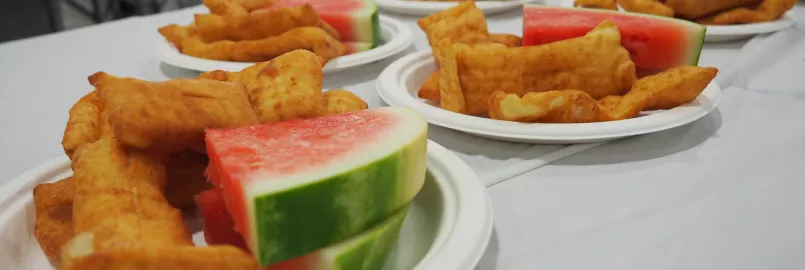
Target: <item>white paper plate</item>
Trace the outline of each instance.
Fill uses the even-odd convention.
[[[376,2],[378,6],[384,11],[407,15],[418,16],[427,16],[442,10],[447,9],[458,4],[458,2],[427,2],[419,1],[397,0],[377,0]],[[499,13],[507,11],[521,7],[525,2],[539,2],[536,0],[504,0],[502,1],[476,1],[476,6],[483,11],[487,15]]]
[[[413,41],[411,29],[402,22],[398,20],[380,15],[381,34],[385,43],[371,50],[339,57],[331,60],[326,64],[323,70],[325,74],[335,72],[380,60],[389,57],[406,49]],[[237,62],[210,60],[191,56],[180,53],[171,43],[162,38],[157,45],[157,58],[161,61],[170,65],[192,70],[204,72],[214,70],[239,71],[255,63]]]
[[[384,268],[386,270],[432,269],[437,270],[460,270],[471,269],[476,265],[483,253],[490,238],[493,224],[492,208],[484,186],[468,166],[450,151],[435,143],[429,141],[427,154],[428,178],[422,190],[412,202],[397,243]],[[24,174],[4,186],[0,191],[0,261],[3,269],[53,269],[42,252],[33,234],[35,209],[33,203],[32,190],[37,184],[56,181],[72,174],[69,160],[65,157],[51,161]],[[197,244],[203,244],[203,233],[197,231],[193,236]]]
[[[430,50],[408,55],[394,62],[382,72],[377,82],[378,95],[391,106],[408,106],[422,113],[427,120],[432,124],[489,138],[518,142],[553,144],[564,144],[596,142],[655,132],[672,128],[692,122],[706,115],[716,107],[721,97],[721,89],[715,83],[711,83],[697,99],[686,105],[665,111],[660,111],[632,119],[608,122],[575,124],[535,124],[510,122],[460,114],[441,109],[438,104],[417,97],[418,89],[425,80],[436,68]]]
[[[707,26],[707,31],[705,41],[710,42],[719,42],[737,40],[749,38],[755,35],[762,34],[771,33],[783,30],[792,27],[797,24],[797,20],[792,11],[790,11],[778,20],[770,22],[738,25],[714,26]]]

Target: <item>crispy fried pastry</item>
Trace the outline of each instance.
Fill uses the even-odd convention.
[[[165,189],[165,196],[170,205],[176,208],[183,209],[195,207],[194,196],[207,189],[212,187],[206,180],[205,171],[207,167],[209,160],[205,154],[201,154],[194,151],[186,150],[171,156],[166,163],[167,181]]]
[[[437,65],[441,65],[441,60],[438,53],[440,44],[447,44],[458,43],[473,44],[479,42],[488,41],[490,38],[485,17],[482,11],[475,6],[474,2],[468,1],[446,10],[435,13],[432,15],[418,20],[418,24],[426,34],[434,56]],[[452,42],[446,43],[440,43],[444,39],[448,39]]]
[[[205,247],[168,246],[146,247],[139,246],[131,248],[99,251],[76,259],[67,267],[61,268],[65,270],[106,270],[113,269],[162,270],[166,269],[175,270],[256,270],[260,269],[256,261],[252,257],[236,247],[225,245]]]
[[[455,50],[456,68],[444,64],[440,69],[440,81],[441,103],[444,109],[474,115],[487,113],[489,96],[496,91],[523,96],[530,92],[542,92],[554,90],[574,89],[589,93],[594,99],[624,93],[636,80],[635,67],[627,50],[622,47],[619,31],[613,22],[605,21],[584,36],[539,46],[513,48],[473,47],[457,44],[445,51]],[[467,111],[460,111],[463,106]]]
[[[439,100],[440,95],[439,90],[439,71],[437,70],[432,73],[426,80],[423,84],[418,91],[418,97],[421,98],[431,100]]]
[[[324,92],[322,95],[324,102],[324,111],[320,116],[338,114],[361,110],[368,109],[368,104],[363,100],[352,92],[342,89],[335,89]]]
[[[260,10],[253,12],[247,14],[245,18],[238,18],[231,16],[224,16],[212,14],[195,14],[195,30],[199,38],[206,43],[223,40],[239,41],[244,40],[257,40],[279,35],[291,29],[301,27],[317,27],[321,25],[322,20],[310,4],[305,4],[295,7],[282,8],[273,10]],[[328,34],[339,40],[338,32],[328,26]]]
[[[324,110],[324,102],[322,96],[323,73],[322,68],[324,64],[321,58],[308,51],[302,50],[295,50],[272,60],[261,69],[256,75],[255,88],[251,88],[249,94],[251,105],[260,123],[269,123],[298,118],[311,118],[321,115]]]
[[[223,128],[244,126],[256,123],[257,118],[251,108],[244,84],[206,80],[175,79],[163,82],[151,82],[130,78],[116,77],[103,72],[99,72],[89,77],[90,83],[95,86],[109,114],[110,123],[114,131],[115,136],[123,145],[154,152],[173,153],[189,148],[204,149],[204,128]]]
[[[69,112],[69,116],[62,140],[62,145],[64,150],[68,157],[72,158],[74,152],[80,147],[86,144],[94,142],[99,139],[101,133],[102,123],[101,115],[103,110],[103,105],[97,93],[93,91],[84,96],[72,106]]]
[[[103,139],[80,149],[76,154],[76,160],[73,166],[75,182],[75,194],[73,214],[76,235],[61,249],[62,269],[212,269],[256,269],[256,263],[249,256],[234,248],[225,247],[195,248],[183,222],[181,212],[169,205],[162,193],[166,180],[166,169],[161,158],[155,156],[134,151],[127,151],[113,139]]]
[[[574,5],[575,7],[594,8],[599,9],[618,10],[618,7],[615,1],[616,0],[575,0]]]
[[[492,119],[525,122],[561,123],[580,123],[622,120],[637,117],[641,111],[647,110],[670,109],[686,104],[696,99],[717,74],[717,68],[706,68],[691,66],[680,66],[656,75],[646,77],[637,81],[625,96],[609,96],[597,101],[588,94],[582,91],[572,90],[561,90],[527,94],[521,98],[518,95],[497,91],[490,96],[489,104],[490,108],[489,114]]]
[[[37,185],[33,190],[33,194],[36,213],[34,234],[41,248],[45,254],[50,260],[58,262],[60,259],[60,253],[61,247],[71,239],[73,235],[72,211],[74,194],[74,181],[71,176],[53,183],[48,183]]]
[[[227,16],[234,16],[234,17],[247,15],[248,11],[241,5],[232,0],[202,0],[202,3],[209,9],[212,14]]]
[[[750,24],[749,23],[767,22],[779,19],[788,11],[792,9],[797,4],[797,0],[765,0],[756,8],[739,8],[730,10],[707,17],[697,20],[698,23],[710,25]]]
[[[665,5],[672,9],[676,16],[688,19],[697,19],[706,15],[724,11],[735,8],[760,4],[764,0],[705,0],[666,0]]]
[[[444,109],[458,113],[468,113],[467,109],[467,105],[461,84],[458,63],[458,56],[450,39],[445,38],[440,43],[440,49],[438,53],[443,61],[439,73],[440,106]]]
[[[674,10],[670,8],[661,2],[657,0],[618,0],[618,4],[622,7],[627,11],[632,12],[648,14],[667,17],[674,17]]]
[[[516,35],[510,34],[500,34],[492,33],[489,35],[490,41],[497,43],[502,44],[508,47],[521,47],[522,45],[522,38]]]
[[[292,50],[301,49],[309,50],[326,59],[331,59],[345,54],[347,50],[343,44],[318,27],[300,27],[289,30],[280,35],[256,40],[240,41],[236,42],[228,40],[224,40],[208,43],[191,34],[188,29],[177,25],[168,25],[158,30],[167,39],[172,41],[183,54],[206,59],[226,61],[257,62],[267,61]]]

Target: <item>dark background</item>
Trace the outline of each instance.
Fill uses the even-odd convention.
[[[0,42],[8,41],[66,30],[131,16],[152,14],[200,4],[200,0],[0,0]]]

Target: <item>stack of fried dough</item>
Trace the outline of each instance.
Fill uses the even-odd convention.
[[[473,115],[487,115],[493,119],[524,122],[563,123],[577,123],[621,120],[635,117],[645,110],[669,109],[683,105],[697,98],[717,74],[717,69],[691,66],[681,66],[637,80],[636,70],[628,52],[621,44],[620,32],[612,22],[605,21],[584,36],[539,46],[521,47],[509,47],[489,41],[484,15],[470,1],[420,20],[419,24],[427,34],[439,70],[424,82],[418,93],[418,97],[439,101],[441,108],[458,113]]]
[[[216,71],[205,73],[194,79],[177,79],[161,82],[152,82],[131,78],[116,77],[100,71],[88,78],[95,90],[84,96],[71,108],[62,143],[65,151],[72,161],[73,176],[56,182],[37,186],[33,192],[36,209],[35,235],[44,253],[62,269],[258,269],[256,261],[238,248],[227,246],[194,247],[180,210],[194,207],[193,196],[208,187],[204,175],[208,160],[204,145],[204,130],[208,128],[229,128],[335,114],[368,108],[364,101],[349,91],[339,89],[322,92],[323,68],[326,60],[306,50],[294,50],[267,62],[258,63],[239,72]]]
[[[575,6],[605,9],[618,10],[618,4],[626,11],[669,17],[676,17],[689,20],[708,25],[727,25],[766,22],[777,20],[794,7],[798,0],[575,0]]]
[[[258,62],[267,61],[284,53],[299,49],[308,50],[327,60],[346,54],[348,49],[341,43],[339,34],[332,26],[323,21],[311,5],[305,4],[295,7],[270,8],[278,0],[203,0],[212,14],[196,14],[193,24],[182,26],[173,24],[160,28],[159,32],[183,54],[213,60],[247,62]]]

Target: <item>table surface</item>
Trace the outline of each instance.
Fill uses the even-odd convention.
[[[495,216],[495,227],[492,239],[478,269],[805,269],[805,196],[805,171],[802,166],[805,156],[805,102],[802,92],[771,92],[751,89],[752,82],[725,88],[722,102],[715,112],[692,124],[658,133],[614,141],[559,161],[489,188]],[[0,44],[0,105],[2,132],[0,143],[0,185],[44,162],[63,155],[60,143],[69,107],[91,88],[85,77],[97,71],[157,81],[182,77],[195,77],[197,73],[162,64],[155,58],[155,45],[161,38],[155,29],[166,24],[187,22],[204,7],[195,8],[145,17],[132,18],[47,36]],[[429,138],[451,149],[481,173],[506,157],[502,149],[523,149],[523,145],[487,140],[432,126]],[[345,88],[357,93],[373,106],[384,105],[375,92],[375,80],[384,67],[405,53],[389,59],[325,77],[325,88]],[[700,65],[716,65],[723,70],[738,70],[745,41],[705,45]],[[521,31],[521,10],[488,17],[490,32],[517,33]],[[424,35],[416,28],[415,18],[384,14],[403,20],[414,29],[415,43],[406,53],[429,48]],[[801,85],[802,78],[776,76],[776,82],[787,85]],[[802,38],[802,25],[783,38],[794,43]],[[747,82],[762,69],[738,74],[736,81]],[[805,16],[805,7],[798,6],[797,13]],[[546,153],[561,146],[545,146]]]

